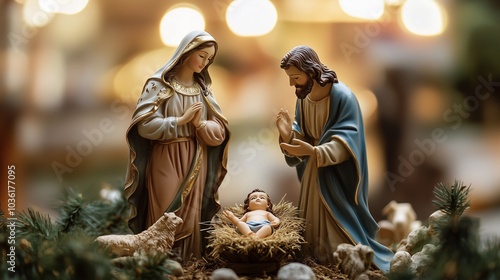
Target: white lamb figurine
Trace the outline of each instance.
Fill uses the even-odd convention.
[[[144,255],[155,252],[158,253],[167,253],[172,248],[175,237],[175,231],[178,225],[182,224],[184,221],[173,213],[166,213],[161,217],[151,226],[149,228],[138,234],[132,235],[107,235],[98,237],[95,241],[110,248],[111,252],[119,256],[133,256],[135,252],[139,255]]]

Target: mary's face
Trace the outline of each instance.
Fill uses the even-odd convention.
[[[213,60],[215,53],[215,48],[216,47],[212,46],[211,47],[200,49],[195,51],[187,58],[184,65],[194,72],[199,73]]]

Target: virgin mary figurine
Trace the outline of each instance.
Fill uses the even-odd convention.
[[[230,134],[227,120],[222,114],[210,87],[211,81],[208,69],[214,60],[218,47],[217,43],[211,35],[203,31],[193,31],[185,36],[169,61],[146,81],[126,135],[130,151],[124,194],[131,206],[128,224],[134,233],[138,233],[148,228],[166,212],[173,212],[185,221],[176,229],[174,247],[180,247],[181,256],[185,262],[191,257],[200,258],[204,247],[200,230],[200,222],[209,221],[220,208],[217,191],[226,173],[227,151]]]

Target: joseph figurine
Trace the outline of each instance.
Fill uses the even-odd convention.
[[[300,213],[307,223],[304,237],[307,243],[304,249],[306,253],[312,255],[324,264],[333,263],[333,254],[339,244],[343,243],[367,245],[374,250],[374,264],[383,271],[388,271],[393,254],[389,249],[375,241],[375,235],[379,228],[369,211],[368,204],[368,174],[363,120],[357,99],[350,89],[344,84],[338,81],[336,73],[321,63],[315,51],[307,46],[297,46],[284,56],[280,65],[289,77],[290,86],[295,86],[297,99],[294,122],[286,110],[282,110],[278,113],[276,122],[280,135],[280,145],[288,165],[295,167],[301,184],[299,207]]]

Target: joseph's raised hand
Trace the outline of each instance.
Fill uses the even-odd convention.
[[[288,110],[284,110],[283,107],[277,115],[276,124],[276,125],[281,136],[284,141],[288,143],[290,140],[291,136],[292,124],[292,120],[288,112]]]

